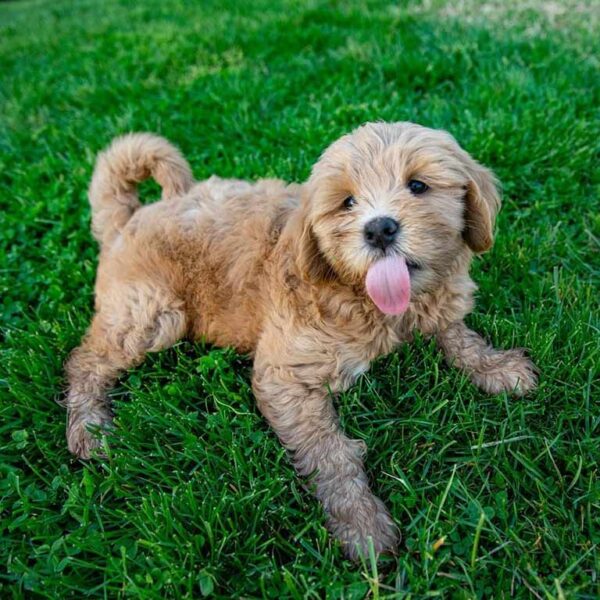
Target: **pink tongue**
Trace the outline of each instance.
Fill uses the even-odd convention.
[[[366,288],[370,297],[379,309],[385,314],[398,315],[402,313],[407,309],[410,298],[410,278],[405,259],[400,256],[390,256],[377,261],[369,268],[366,278]]]

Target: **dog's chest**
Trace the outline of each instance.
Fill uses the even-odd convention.
[[[400,343],[395,329],[387,324],[385,326],[371,327],[362,331],[357,335],[352,335],[336,349],[336,357],[338,366],[339,384],[340,389],[346,389],[354,383],[356,379],[369,370],[371,363],[377,358],[389,353]]]
[[[360,376],[368,371],[370,366],[370,361],[353,358],[351,359],[346,359],[342,364],[342,368],[340,374],[340,385],[342,389],[346,389],[352,385]]]

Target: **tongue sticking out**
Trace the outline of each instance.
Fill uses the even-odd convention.
[[[410,298],[410,277],[405,259],[400,256],[389,256],[377,261],[369,268],[366,278],[366,286],[367,292],[375,304],[384,314],[399,315],[407,309]]]

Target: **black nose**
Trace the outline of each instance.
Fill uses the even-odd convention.
[[[366,223],[364,230],[365,239],[370,246],[384,250],[394,242],[400,229],[399,223],[393,219],[388,217],[378,217]]]

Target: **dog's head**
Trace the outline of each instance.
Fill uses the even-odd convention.
[[[409,123],[375,123],[365,125],[333,143],[315,165],[307,185],[303,208],[303,223],[297,259],[304,276],[315,280],[336,277],[348,283],[366,282],[367,290],[375,302],[383,311],[398,314],[406,308],[408,295],[431,290],[445,277],[457,257],[466,247],[479,254],[492,246],[494,219],[501,203],[493,174],[470,157],[448,133]]]

